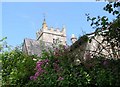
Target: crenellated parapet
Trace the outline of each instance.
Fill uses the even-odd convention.
[[[49,33],[53,34],[58,35],[66,36],[66,29],[64,28],[63,27],[61,31],[59,28],[54,29],[52,26],[51,28],[47,29],[49,28],[44,28],[43,30],[43,28],[36,32],[37,37],[41,36],[42,33]]]
[[[49,49],[47,48],[53,48],[53,46],[57,46],[61,44],[62,45],[67,45],[66,40],[66,30],[64,26],[62,29],[56,28],[50,27],[52,28],[48,28],[47,24],[44,18],[44,21],[43,21],[41,29],[39,29],[36,33],[37,40],[29,39],[26,38],[24,41],[22,51],[23,49],[23,52],[27,53],[29,55],[34,55],[34,54],[38,56],[41,56],[41,54],[44,49],[47,50]]]
[[[48,28],[46,23],[45,18],[42,25],[42,28],[40,29],[36,32],[37,40],[42,40],[46,42],[51,42],[52,44],[53,40],[54,39],[58,39],[59,38],[64,45],[66,42],[66,29],[64,25],[61,30],[58,28],[54,28],[52,27]]]

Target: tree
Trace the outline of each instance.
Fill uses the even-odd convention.
[[[87,21],[91,21],[91,26],[96,29],[94,33],[95,35],[91,37],[90,41],[91,39],[95,39],[96,36],[102,36],[103,38],[101,42],[98,42],[99,44],[102,48],[100,51],[99,49],[99,54],[102,54],[101,52],[103,51],[101,50],[105,50],[109,55],[109,58],[116,58],[116,59],[120,58],[120,14],[117,8],[120,6],[120,2],[109,2],[103,9],[116,17],[113,21],[109,21],[109,18],[107,16],[99,17],[101,16],[91,18],[89,14],[86,14],[87,18]],[[106,44],[105,46],[102,44]]]

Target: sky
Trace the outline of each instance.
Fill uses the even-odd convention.
[[[0,0],[3,2],[95,2],[97,0]],[[98,0],[101,1],[106,1],[104,0]],[[114,1],[115,0],[113,0],[113,1]]]
[[[65,25],[66,29],[67,37],[67,42],[70,46],[71,42],[70,39],[72,34],[75,34],[76,37],[82,36],[83,34],[90,33],[94,31],[95,30],[91,28],[90,23],[91,22],[88,22],[86,17],[85,14],[89,12],[90,16],[95,17],[99,15],[100,16],[104,16],[102,15],[108,16],[112,21],[114,18],[114,16],[103,10],[103,8],[106,4],[108,2],[2,2],[2,29],[0,29],[3,37],[7,37],[7,40],[6,40],[9,45],[16,46],[21,44],[22,43],[23,43],[24,38],[27,38],[36,39],[36,31],[40,29],[41,29],[44,17],[44,13],[45,14],[45,18],[49,29],[51,27],[55,28],[59,28],[61,30],[63,25]]]

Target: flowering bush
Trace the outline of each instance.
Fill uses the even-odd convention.
[[[55,48],[54,52],[48,55],[48,53],[44,53],[46,57],[47,58],[43,57],[41,58],[45,58],[37,62],[36,63],[35,71],[37,72],[31,76],[30,77],[30,82],[27,84],[25,85],[33,85],[50,86],[74,86],[74,85],[78,86],[82,85],[89,84],[90,80],[90,78],[89,74],[85,71],[84,72],[84,68],[82,66],[81,68],[75,65],[71,64],[70,63],[68,60],[69,56],[64,54],[67,52],[66,46],[65,48],[64,45],[62,49],[62,47],[60,48]],[[78,78],[78,75],[82,76],[83,74],[83,77],[82,78]]]
[[[38,76],[43,74],[44,72],[45,74],[45,70],[41,67],[44,65],[48,65],[47,64],[49,60],[47,58],[46,60],[42,60],[37,62],[36,64],[36,68],[35,68],[37,71],[34,76],[31,76],[30,79],[32,80],[36,80]]]
[[[58,49],[54,51],[53,54],[49,54],[46,58],[41,60],[36,63],[35,71],[37,71],[31,76],[30,77],[30,81],[25,85],[30,85],[39,86],[37,85],[46,86],[67,86],[65,87],[74,86],[107,86],[105,85],[112,86],[120,86],[120,76],[119,78],[120,72],[120,68],[117,66],[120,66],[120,60],[113,60],[107,59],[100,57],[93,58],[85,61],[78,65],[75,65],[73,62],[72,64],[68,61],[70,57],[66,54],[62,55],[64,52],[64,50],[62,50]],[[58,55],[59,53],[59,57]],[[56,52],[58,53],[55,53]]]
[[[65,87],[76,86],[99,86],[99,87],[108,85],[109,86],[120,86],[120,60],[106,59],[102,57],[90,58],[88,60],[84,61],[77,65],[73,63],[71,56],[69,54],[70,54],[69,49],[67,51],[66,47],[62,46],[64,47],[56,48],[55,47],[54,51],[48,52],[43,51],[43,54],[40,58],[35,56],[29,56],[23,53],[19,50],[12,50],[9,52],[3,52],[1,56],[0,54],[0,58],[2,58],[2,65],[3,63],[2,72],[2,78],[3,86],[10,85],[24,86],[31,87],[43,86],[44,87],[49,86],[53,86],[57,87],[61,86]]]

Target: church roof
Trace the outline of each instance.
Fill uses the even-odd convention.
[[[32,39],[25,38],[24,40],[24,44],[25,48],[22,50],[25,51],[26,49],[27,54],[30,55],[34,55],[41,56],[41,54],[43,50],[47,50],[47,49],[52,47],[52,43],[44,42],[45,41],[40,41]]]

